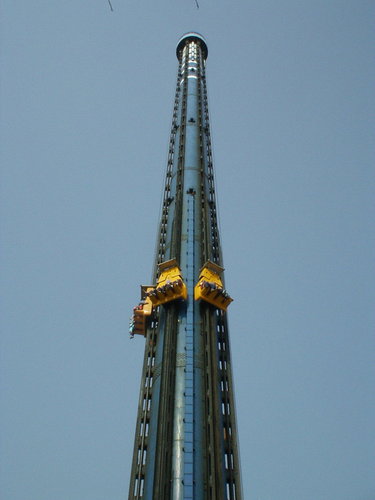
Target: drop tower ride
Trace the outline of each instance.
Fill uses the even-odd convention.
[[[205,70],[208,51],[203,37],[196,33],[188,33],[181,38],[177,46],[178,71],[164,191],[152,285],[141,287],[141,301],[134,309],[129,333],[145,335],[146,340],[128,500],[242,500],[238,444],[226,309],[232,300],[224,288],[223,265],[217,218]]]

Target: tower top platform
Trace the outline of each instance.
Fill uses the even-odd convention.
[[[208,54],[208,50],[206,42],[203,36],[198,33],[194,32],[189,32],[185,34],[180,38],[180,39],[177,46],[176,51],[177,58],[180,59],[180,54],[182,50],[185,45],[186,41],[199,41],[204,59],[207,59]]]

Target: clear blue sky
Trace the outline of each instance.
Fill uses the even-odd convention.
[[[245,500],[375,500],[374,302],[374,158],[374,1],[313,0],[201,0],[197,11],[194,0],[112,0],[113,13],[105,0],[1,0],[1,284],[2,322],[1,353],[1,461],[0,488],[2,500],[124,500],[127,495],[143,350],[143,339],[128,340],[127,319],[139,296],[139,284],[150,282],[177,67],[175,46],[182,33],[195,29],[206,37],[209,51],[207,73],[215,164],[227,287],[234,299],[229,312]]]

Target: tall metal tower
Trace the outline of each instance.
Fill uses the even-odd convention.
[[[222,258],[217,218],[205,71],[207,46],[202,36],[196,33],[188,33],[181,38],[177,46],[178,71],[163,200],[152,286],[141,286],[141,302],[134,309],[130,329],[131,335],[142,334],[146,339],[129,494],[129,500],[242,500],[242,495],[229,340],[226,309],[232,300],[224,289]]]

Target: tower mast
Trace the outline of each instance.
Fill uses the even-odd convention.
[[[144,334],[146,340],[129,493],[129,500],[242,500],[237,432],[226,308],[232,300],[224,289],[222,258],[217,218],[205,70],[208,51],[204,38],[196,33],[188,33],[181,38],[177,45],[178,71],[163,201],[152,285],[141,287],[141,303],[135,307],[130,329],[131,335]]]

